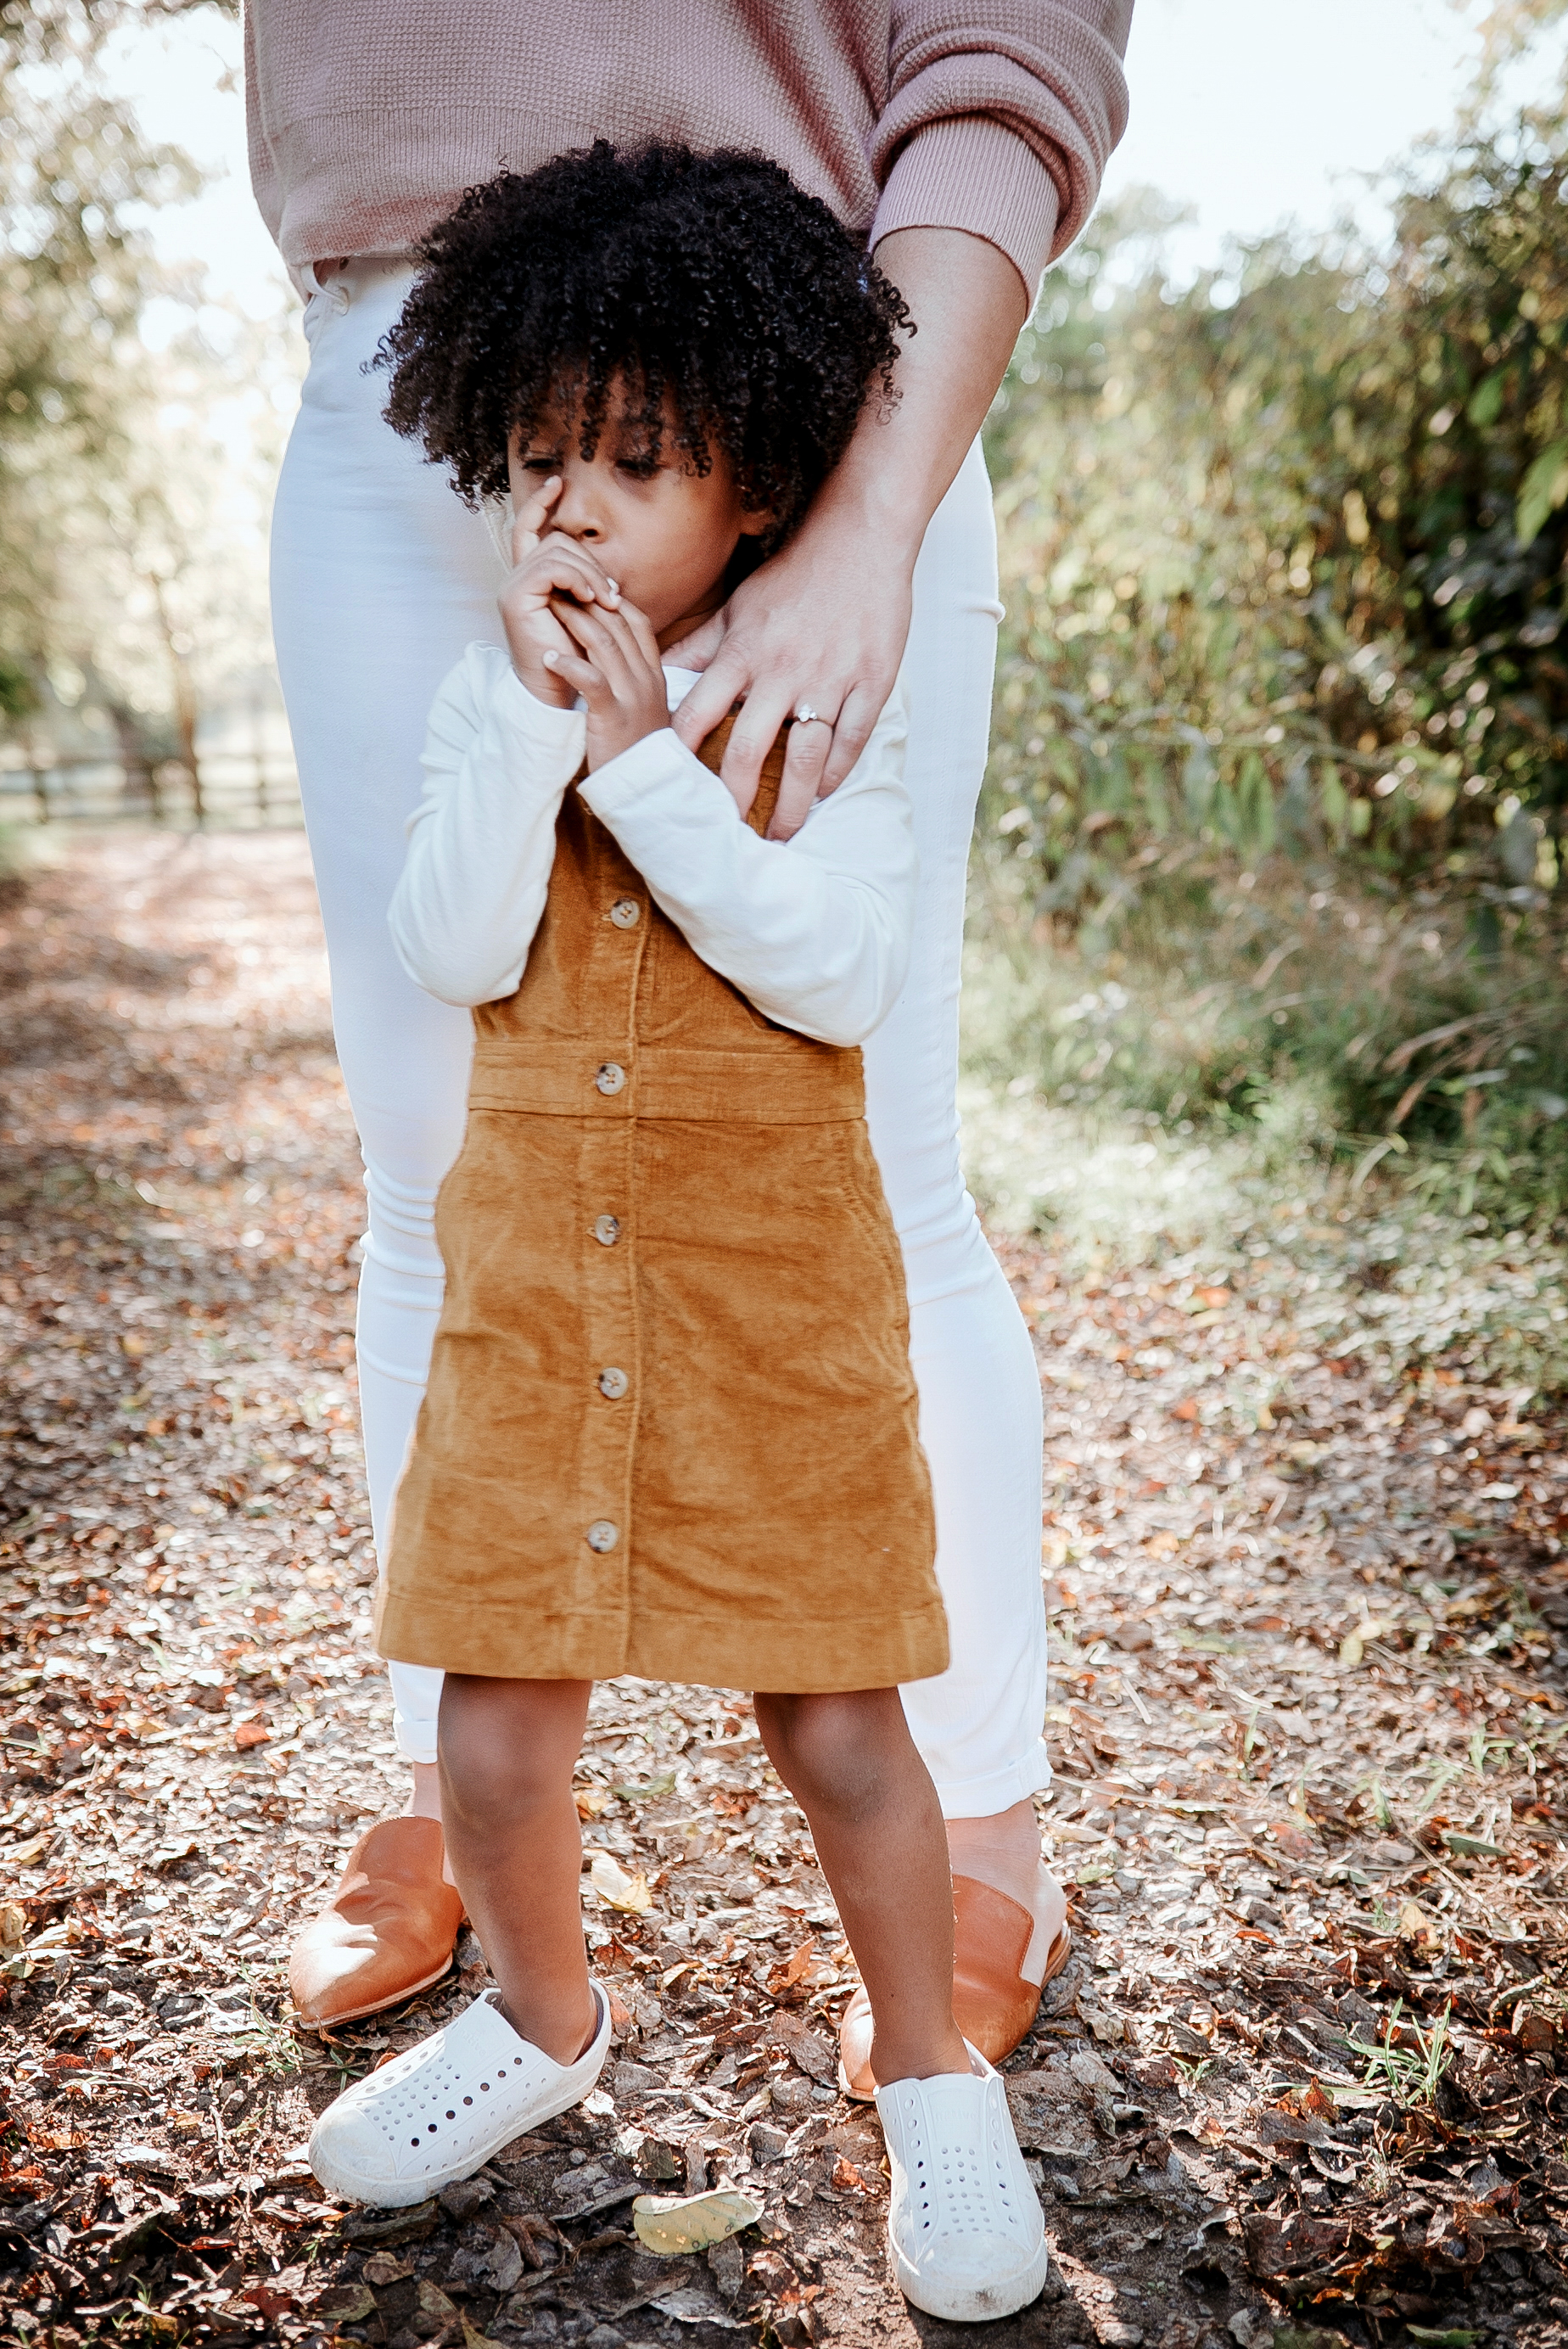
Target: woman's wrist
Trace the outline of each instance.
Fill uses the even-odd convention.
[[[868,550],[874,550],[878,568],[912,574],[928,523],[943,492],[938,490],[929,506],[901,473],[899,454],[883,449],[862,452],[853,446],[830,481],[824,485],[792,543],[845,543],[853,548],[856,561],[863,564]]]

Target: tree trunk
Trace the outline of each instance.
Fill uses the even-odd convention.
[[[174,714],[181,761],[190,778],[194,818],[199,828],[204,825],[205,812],[202,781],[196,747],[197,705],[194,685],[188,659],[180,646],[180,632],[174,628],[167,607],[164,580],[155,573],[144,574],[153,593],[160,626],[170,658],[174,691]]]

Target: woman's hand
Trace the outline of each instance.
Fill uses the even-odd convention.
[[[786,719],[804,706],[819,712],[819,720],[790,726],[779,801],[769,836],[786,839],[800,827],[813,802],[844,780],[862,752],[893,687],[908,635],[916,543],[901,550],[849,503],[823,500],[789,545],[738,586],[722,611],[668,655],[675,665],[706,668],[673,721],[680,737],[694,750],[737,700],[743,701],[724,759],[723,778],[745,813],[755,795],[760,766]]]
[[[564,607],[566,601],[614,612],[621,603],[618,587],[584,547],[560,532],[548,532],[548,516],[562,488],[561,477],[553,477],[534,492],[517,513],[512,531],[511,555],[513,566],[498,600],[513,667],[521,682],[537,699],[559,707],[570,707],[574,694],[547,660],[551,653],[570,655],[576,649],[554,606]]]
[[[552,605],[552,615],[572,650],[547,649],[541,657],[549,675],[567,686],[567,699],[579,693],[587,706],[586,760],[592,772],[654,731],[670,725],[667,688],[656,638],[646,616],[624,598],[614,611],[559,598]]]

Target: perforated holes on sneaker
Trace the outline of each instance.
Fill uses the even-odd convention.
[[[929,2234],[934,2224],[931,2199],[933,2189],[922,2128],[922,2108],[918,2096],[912,2096],[905,2106],[905,2120],[909,2134],[907,2162],[913,2199],[916,2201],[919,2212],[918,2224],[923,2233]]]

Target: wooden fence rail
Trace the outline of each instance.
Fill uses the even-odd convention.
[[[76,760],[50,765],[0,762],[0,823],[151,824],[181,829],[297,828],[303,821],[296,772],[290,760],[264,752],[213,750],[201,757],[197,776],[180,760],[135,767],[116,760]]]

